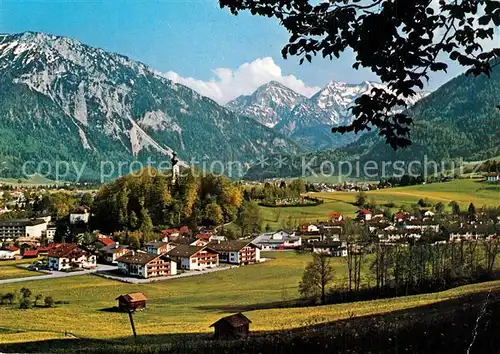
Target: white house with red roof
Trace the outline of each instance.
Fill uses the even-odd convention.
[[[98,242],[102,244],[104,246],[108,246],[116,242],[110,237],[100,234],[97,238],[96,242]]]
[[[400,223],[410,218],[410,213],[406,212],[399,211],[394,214],[394,222],[398,222]]]
[[[211,241],[212,240],[214,236],[213,233],[205,232],[207,233],[200,233],[195,236],[196,239],[198,240],[202,240],[207,241],[207,243]]]
[[[332,212],[329,217],[331,221],[336,222],[340,222],[344,219],[342,214],[338,212]]]
[[[4,249],[0,249],[0,260],[14,259],[17,257],[15,256],[20,256],[20,249],[14,246],[9,246]]]
[[[372,219],[372,215],[373,215],[372,211],[367,209],[361,209],[357,211],[357,216],[358,220],[363,221],[369,221]]]
[[[63,244],[58,247],[50,250],[48,254],[49,268],[53,270],[62,270],[74,268],[96,268],[96,256],[91,254],[86,251],[81,249],[75,244]]]

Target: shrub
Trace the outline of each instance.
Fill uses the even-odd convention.
[[[44,299],[45,306],[51,308],[49,307],[54,307],[55,303],[54,299],[52,297],[48,296]]]
[[[24,288],[24,287],[20,290],[22,298],[27,298],[31,297],[32,293],[30,289],[28,288]]]
[[[31,308],[32,304],[28,297],[23,297],[20,301],[19,309],[27,309]]]
[[[4,294],[2,297],[3,302],[8,302],[6,303],[12,304],[14,301],[16,297],[15,293],[9,292],[11,293]]]
[[[36,308],[38,301],[42,300],[43,296],[41,294],[38,294],[35,296],[34,305]]]

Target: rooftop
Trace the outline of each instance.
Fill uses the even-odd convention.
[[[251,321],[245,316],[240,312],[241,313],[239,313],[224,317],[213,323],[210,327],[212,327],[220,323],[221,322],[225,322],[229,325],[234,328],[240,327],[251,323]]]
[[[13,219],[9,220],[1,220],[0,223],[0,227],[10,227],[15,226],[19,227],[34,226],[46,223],[47,222],[43,219]]]
[[[205,249],[211,249],[213,248],[201,247],[186,245],[179,245],[167,253],[169,256],[176,257],[190,257],[197,253],[197,252],[201,251]]]
[[[220,251],[235,252],[239,251],[245,247],[250,245],[254,247],[258,247],[248,241],[244,241],[234,240],[235,241],[230,241],[222,242],[218,243],[214,242],[209,243],[209,247],[214,250],[216,251]]]
[[[153,254],[144,252],[136,252],[134,253],[130,253],[123,256],[117,259],[118,262],[120,262],[128,264],[137,264],[144,265],[150,262],[156,258],[160,257],[160,255]]]
[[[134,302],[147,301],[147,297],[142,293],[138,292],[139,293],[133,293],[121,295],[114,300],[117,300],[121,298],[122,298],[128,302],[132,303]]]
[[[50,249],[48,255],[49,257],[58,258],[77,258],[81,256],[81,255],[85,253],[85,251],[81,250],[76,244],[66,243],[67,244],[63,244],[56,248]]]

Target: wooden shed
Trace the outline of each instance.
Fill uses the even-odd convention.
[[[249,335],[249,324],[252,322],[240,312],[236,314],[221,318],[221,319],[211,325],[210,327],[214,327],[215,332],[213,337],[216,339],[232,339],[247,338]]]
[[[146,308],[146,304],[147,298],[144,294],[140,293],[131,293],[129,294],[121,295],[115,299],[118,300],[118,307],[123,310],[128,312],[129,311],[133,311],[140,310]]]

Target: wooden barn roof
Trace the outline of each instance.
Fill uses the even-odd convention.
[[[126,294],[118,296],[115,300],[117,300],[121,298],[124,298],[126,301],[131,303],[136,302],[143,301],[147,301],[147,297],[142,293],[138,292],[139,293],[134,293]]]
[[[246,317],[246,316],[241,313],[237,313],[226,317],[224,317],[213,323],[210,327],[212,327],[222,322],[224,322],[234,328],[240,327],[248,324],[252,322]]]

